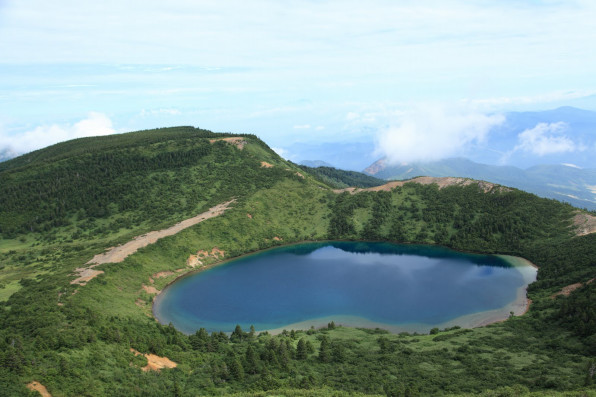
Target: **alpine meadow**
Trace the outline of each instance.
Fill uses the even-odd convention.
[[[220,396],[351,396],[374,395],[595,396],[596,359],[596,213],[504,186],[463,178],[422,178],[390,183],[360,174],[327,168],[308,168],[283,159],[254,135],[216,133],[192,127],[176,127],[70,140],[0,163],[0,394],[8,396],[35,395],[42,391],[55,396]],[[232,333],[204,331],[186,334],[153,318],[152,302],[165,287],[184,274],[209,268],[249,253],[300,242],[331,241],[368,241],[437,245],[468,253],[510,255],[524,258],[538,267],[537,280],[528,287],[529,311],[479,328],[434,328],[428,333],[391,333],[383,329],[351,328],[332,322],[324,327],[268,333],[238,326]]]

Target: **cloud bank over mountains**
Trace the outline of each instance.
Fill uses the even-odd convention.
[[[487,135],[492,128],[503,123],[506,119],[502,114],[488,115],[479,113],[459,112],[449,111],[442,107],[434,107],[430,106],[406,112],[400,116],[396,124],[380,131],[377,137],[377,153],[385,157],[390,164],[394,164],[402,162],[433,161],[445,158],[464,155],[475,145],[479,145],[486,141]]]
[[[403,1],[373,0],[367,2],[331,0],[304,2],[283,2],[270,0],[240,1],[142,0],[92,2],[0,1],[0,121],[12,135],[67,122],[73,125],[92,111],[109,114],[115,129],[129,131],[173,125],[193,125],[216,131],[253,132],[276,147],[292,142],[344,140],[363,131],[345,128],[345,114],[363,115],[390,109],[409,109],[413,104],[426,102],[463,103],[469,110],[457,117],[471,118],[480,107],[485,115],[514,110],[544,109],[567,105],[596,109],[596,52],[589,50],[596,41],[596,2],[585,0],[496,1],[436,0]],[[472,145],[481,140],[483,122],[493,123],[481,115],[476,121],[446,120],[473,129],[438,141],[436,150],[456,151],[450,139]],[[410,128],[408,123],[376,123],[371,120],[362,135],[374,130]],[[416,133],[428,133],[416,127]]]
[[[578,160],[584,166],[593,167],[596,163],[592,160],[596,154],[596,113],[572,108],[562,108],[550,111],[495,114],[472,113],[448,109],[444,107],[426,107],[403,113],[391,124],[376,135],[376,154],[381,157],[390,165],[427,162],[456,157],[465,157],[481,163],[505,165],[515,165],[523,167],[544,163],[573,163]]]
[[[393,1],[389,0],[353,1],[280,2],[271,0],[239,1],[143,0],[92,2],[0,1],[0,124],[4,126],[0,148],[9,146],[20,152],[74,137],[186,124],[221,132],[254,133],[274,147],[286,150],[293,160],[304,159],[290,149],[295,143],[378,143],[379,150],[397,161],[481,154],[493,161],[525,155],[539,157],[590,152],[594,146],[576,139],[574,125],[562,132],[555,127],[538,127],[538,123],[558,123],[566,119],[536,120],[508,133],[501,144],[501,133],[509,124],[498,116],[506,112],[573,106],[596,110],[596,52],[587,50],[596,42],[596,2],[587,0],[487,1],[445,0]],[[426,110],[420,104],[432,102],[450,105]],[[90,116],[90,111],[111,117]],[[537,129],[519,137],[521,131]]]
[[[9,152],[13,154],[22,154],[49,146],[64,141],[84,137],[107,135],[116,133],[111,121],[105,114],[94,112],[90,112],[87,117],[73,124],[62,125],[56,124],[39,126],[33,129],[17,135],[10,135],[6,132],[0,130],[0,150]]]

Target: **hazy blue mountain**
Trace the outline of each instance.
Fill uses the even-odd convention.
[[[518,188],[541,196],[564,201],[581,208],[596,210],[596,168],[582,169],[566,165],[538,165],[525,169],[509,166],[499,166],[477,163],[467,159],[459,158],[453,158],[433,162],[391,165],[387,165],[383,159],[377,161],[362,172],[383,179],[408,179],[418,176],[449,176],[466,177],[488,181]]]
[[[332,167],[347,170],[354,170],[359,171],[378,159],[378,155],[374,155],[375,149],[374,141],[366,142],[347,142],[343,143],[331,142],[326,142],[314,144],[304,143],[296,143],[283,148],[291,154],[291,158],[299,159],[312,158],[328,163]]]
[[[596,168],[596,112],[572,107],[563,107],[551,110],[530,112],[516,112],[504,113],[505,121],[488,133],[484,142],[468,149],[462,156],[478,163],[497,165],[508,165],[524,169],[541,164],[555,164],[570,163],[585,168]],[[379,158],[374,142],[375,131],[371,131],[358,142],[296,143],[283,147],[289,154],[291,159],[316,159],[330,164],[334,167],[349,170],[362,170]],[[520,136],[524,131],[535,129],[542,124],[537,130],[536,142],[556,142],[558,138],[573,142],[574,150],[555,153],[547,150],[537,154],[533,150],[536,145],[526,145],[523,149],[519,146],[522,142]]]
[[[322,160],[303,160],[298,163],[302,165],[313,168],[322,167],[329,167],[336,168],[331,164]]]

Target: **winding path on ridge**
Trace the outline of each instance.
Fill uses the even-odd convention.
[[[166,229],[155,231],[136,237],[132,240],[120,246],[114,247],[103,253],[95,255],[90,261],[86,263],[88,266],[74,269],[78,276],[75,280],[71,281],[71,284],[85,285],[89,281],[104,271],[94,269],[97,265],[108,263],[115,263],[122,262],[125,258],[134,253],[139,249],[154,243],[161,238],[173,235],[183,230],[206,220],[223,214],[235,200],[231,200],[226,202],[219,204],[196,216],[182,221]]]
[[[391,181],[383,185],[367,188],[362,188],[350,187],[342,189],[333,189],[335,193],[349,192],[351,195],[363,191],[390,191],[396,187],[401,186],[407,183],[416,183],[424,185],[437,184],[440,190],[441,189],[448,186],[466,186],[472,184],[477,184],[486,194],[494,189],[502,191],[510,191],[511,189],[497,184],[484,181],[476,180],[470,178],[454,177],[433,177],[423,176],[407,180],[397,181]]]

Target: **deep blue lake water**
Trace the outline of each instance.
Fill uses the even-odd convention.
[[[435,326],[454,325],[470,326],[482,321],[483,312],[489,317],[497,314],[506,317],[514,303],[526,294],[519,295],[535,275],[535,270],[511,265],[510,261],[498,256],[461,253],[435,246],[353,242],[323,242],[286,246],[239,258],[216,267],[181,278],[166,288],[155,301],[154,314],[162,324],[171,323],[182,332],[193,333],[202,327],[210,331],[232,331],[238,323],[246,330],[253,324],[258,331],[285,328],[308,328],[312,325],[320,326],[330,321],[352,326],[382,327],[394,330],[424,331]]]

